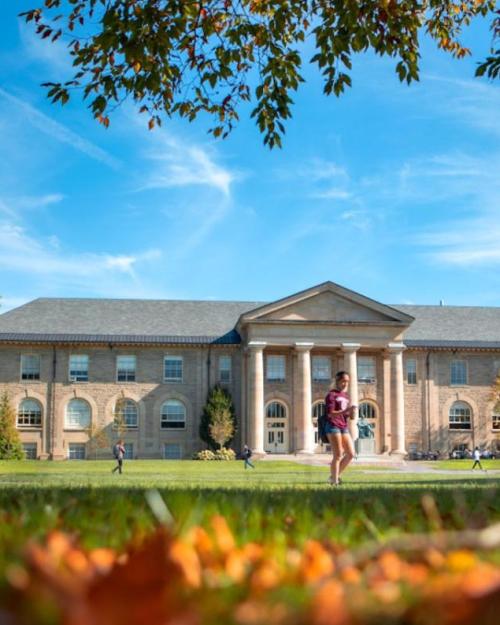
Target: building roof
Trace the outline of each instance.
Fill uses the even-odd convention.
[[[400,305],[396,307],[416,318],[405,333],[404,342],[408,347],[465,347],[500,348],[500,307],[448,306]]]
[[[123,343],[238,344],[241,339],[234,327],[242,314],[263,306],[263,302],[97,299],[59,298],[40,298],[0,315],[0,342],[68,342]],[[410,347],[459,347],[500,348],[500,308],[447,306],[392,305],[396,309],[416,319],[405,333],[404,342]]]
[[[117,299],[40,298],[0,315],[0,341],[26,341],[51,342],[56,341],[75,342],[168,343],[240,343],[240,337],[234,328],[241,313],[261,305],[260,302],[188,301],[178,300],[139,300]]]

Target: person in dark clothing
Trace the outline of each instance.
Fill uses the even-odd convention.
[[[252,455],[252,450],[246,445],[245,444],[242,454],[242,456],[244,460],[244,468],[247,469],[248,467],[255,468],[254,464],[252,463],[250,459]]]
[[[122,471],[123,461],[125,453],[125,448],[122,440],[121,439],[113,446],[113,453],[117,463],[116,467],[112,471],[114,474],[117,470],[121,475]]]

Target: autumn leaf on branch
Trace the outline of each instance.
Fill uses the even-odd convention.
[[[75,70],[73,79],[65,83],[46,84],[51,101],[65,104],[74,90],[81,89],[95,118],[106,126],[110,122],[108,112],[128,97],[150,112],[149,128],[160,125],[162,117],[177,115],[192,121],[204,112],[215,122],[210,131],[215,137],[227,137],[238,120],[238,110],[249,100],[256,102],[251,113],[268,147],[281,146],[286,121],[291,117],[292,97],[303,81],[302,65],[310,60],[323,75],[325,94],[341,95],[352,84],[351,71],[353,55],[371,50],[379,55],[393,57],[398,78],[408,83],[419,79],[420,37],[424,31],[444,50],[460,59],[471,52],[461,45],[459,38],[464,27],[477,17],[495,13],[495,0],[465,0],[461,2],[430,0],[358,0],[354,2],[332,2],[328,0],[222,0],[189,1],[169,0],[45,0],[44,6],[20,14],[34,26],[39,37],[53,41],[64,38]],[[478,67],[477,74],[497,78],[500,66],[498,49]],[[311,60],[304,44],[307,37],[313,40],[315,50]],[[498,32],[498,16],[493,23],[494,34]]]

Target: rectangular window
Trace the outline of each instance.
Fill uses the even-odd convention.
[[[331,361],[329,357],[325,356],[312,356],[312,378],[314,382],[330,382],[331,378]]]
[[[21,357],[21,380],[40,380],[40,355],[23,354]]]
[[[467,365],[466,361],[460,360],[455,360],[451,362],[450,369],[450,385],[467,385]]]
[[[131,382],[135,381],[136,377],[136,356],[129,356],[121,355],[117,357],[116,361],[117,373],[117,382]]]
[[[406,362],[406,380],[408,384],[413,385],[417,384],[417,361],[414,359],[408,359]]]
[[[88,382],[88,375],[89,359],[88,355],[70,355],[69,364],[69,380],[72,382]]]
[[[124,443],[125,452],[124,457],[124,459],[131,460],[134,458],[133,451],[133,443]]]
[[[285,374],[285,355],[269,355],[266,360],[267,368],[267,372],[266,377],[268,381],[279,382],[284,382],[286,377]]]
[[[232,361],[231,356],[225,355],[220,355],[219,358],[219,381],[224,383],[228,383],[231,381],[232,365]]]
[[[165,356],[164,361],[164,381],[182,382],[183,376],[183,358],[180,356]]]
[[[35,443],[23,443],[23,447],[25,454],[25,458],[28,460],[36,460],[37,458],[37,444]]]
[[[359,356],[357,360],[357,367],[358,383],[371,383],[375,382],[376,378],[376,367],[375,358],[371,356]]]
[[[500,414],[497,414],[492,416],[492,429],[498,431],[500,431]]]
[[[182,459],[182,446],[177,443],[164,443],[164,459],[168,459],[175,460]]]
[[[70,443],[68,447],[68,459],[73,460],[85,460],[85,444],[79,443]]]

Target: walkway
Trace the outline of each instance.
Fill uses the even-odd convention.
[[[408,461],[400,458],[388,456],[365,456],[354,460],[351,466],[363,467],[363,472],[368,473],[377,472],[381,469],[398,472],[407,473],[422,473],[452,475],[472,475],[471,469],[439,469],[433,466],[433,461]],[[289,461],[314,466],[326,466],[330,464],[331,460],[331,454],[325,454],[304,455],[298,454],[282,454],[276,455],[268,454],[258,461]],[[493,476],[500,476],[500,469],[488,469],[487,474]],[[482,472],[476,469],[474,472],[479,474]]]

